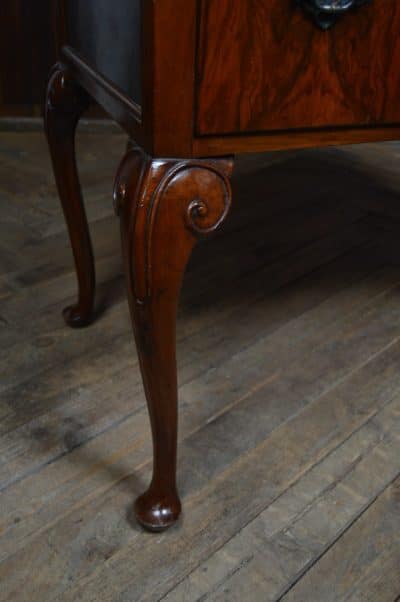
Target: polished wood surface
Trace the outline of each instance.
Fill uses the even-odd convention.
[[[273,0],[273,13],[269,4],[258,0],[248,3],[234,2],[232,12],[228,1],[204,0],[199,11],[195,0],[166,0],[155,3],[142,1],[142,54],[146,59],[142,74],[143,103],[139,113],[128,97],[124,97],[70,49],[64,52],[64,59],[72,70],[76,79],[149,155],[160,157],[193,157],[230,155],[237,153],[399,139],[400,114],[396,94],[400,84],[397,66],[400,45],[396,34],[400,11],[396,4],[373,3],[345,16],[328,32],[321,32],[313,22],[291,3]],[[271,52],[271,72],[261,61],[266,61]],[[230,37],[232,31],[237,33],[234,44]]]
[[[193,139],[192,151],[195,156],[218,156],[233,153],[248,153],[322,147],[340,145],[348,145],[372,142],[400,140],[400,127],[367,128],[355,128],[319,130],[304,131],[300,130],[279,133],[255,135],[197,137]]]
[[[95,272],[93,254],[89,231],[81,193],[75,155],[75,131],[80,118],[83,113],[91,104],[91,100],[87,93],[72,79],[69,71],[62,64],[56,64],[50,77],[45,108],[45,125],[57,186],[69,232],[76,267],[78,282],[78,298],[77,303],[64,309],[64,317],[68,325],[72,327],[81,327],[86,326],[93,320],[93,315],[95,288]]]
[[[123,160],[116,178],[115,191],[116,205],[121,216],[121,227],[126,278],[132,321],[152,426],[154,453],[153,477],[149,489],[136,501],[135,510],[139,522],[147,528],[157,530],[167,527],[177,520],[181,510],[176,484],[176,469],[178,406],[176,348],[176,320],[179,295],[185,269],[197,240],[216,231],[226,218],[231,204],[231,189],[229,181],[233,166],[230,160],[196,161],[154,161],[137,148],[130,148]]]
[[[76,300],[76,281],[69,243],[43,133],[1,134],[0,139],[1,200],[0,207],[0,598],[5,601],[90,600],[162,600],[178,602],[202,599],[278,600],[293,588],[291,599],[312,599],[315,586],[318,602],[326,597],[393,602],[400,590],[399,549],[397,541],[399,450],[400,384],[400,270],[388,263],[399,256],[400,191],[398,143],[238,157],[232,179],[234,203],[223,228],[194,250],[183,287],[177,324],[180,396],[178,484],[183,504],[183,520],[164,534],[146,534],[131,515],[132,501],[152,479],[151,434],[138,361],[134,352],[122,270],[119,228],[111,203],[112,181],[126,145],[125,134],[88,133],[83,127],[77,134],[77,156],[96,258],[98,288],[97,310],[102,316],[87,331],[65,328],[59,311]]]
[[[74,163],[73,133],[82,108],[77,97],[99,102],[132,138],[129,148],[117,174],[114,195],[115,206],[121,217],[124,262],[133,325],[152,428],[154,452],[154,470],[151,485],[136,503],[136,515],[143,526],[158,531],[171,525],[179,517],[180,505],[176,484],[177,404],[177,377],[175,347],[175,320],[181,281],[197,236],[211,233],[225,218],[231,201],[228,178],[233,160],[224,158],[237,153],[294,147],[391,139],[398,136],[400,115],[396,96],[400,74],[400,45],[397,33],[400,11],[396,4],[373,3],[342,18],[332,30],[321,32],[313,21],[290,2],[252,0],[247,3],[210,0],[162,0],[155,2],[141,1],[141,56],[146,58],[141,70],[142,107],[138,107],[111,79],[96,71],[87,59],[66,45],[49,87],[47,106],[51,108],[47,127],[59,189],[70,232],[80,287],[79,305],[74,308],[72,322],[87,323],[92,315],[94,279],[91,275],[92,256]]]
[[[400,106],[398,100],[400,85],[400,4],[396,2],[375,2],[345,16],[330,31],[322,31],[290,0],[252,0],[248,2],[225,0],[202,0],[198,62],[198,105],[196,126],[198,134],[208,135],[259,132],[272,130],[305,129],[328,127],[374,125],[400,123]]]

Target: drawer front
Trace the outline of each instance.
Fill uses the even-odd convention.
[[[141,79],[140,75],[141,61],[140,51],[141,13],[141,0],[67,0],[64,4],[67,23],[67,43],[75,50],[97,71],[109,80],[136,103],[141,105]]]
[[[400,2],[396,0],[378,0],[343,15],[331,29],[324,31],[292,0],[200,0],[200,28],[197,57],[197,134],[207,135],[263,132],[296,129],[382,125],[400,123]]]

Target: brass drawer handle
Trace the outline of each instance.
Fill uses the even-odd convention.
[[[345,13],[351,10],[359,7],[370,2],[372,0],[297,0],[298,4],[311,15],[316,23],[321,29],[326,30],[333,26],[339,17]]]

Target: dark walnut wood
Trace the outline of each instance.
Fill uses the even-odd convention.
[[[141,101],[130,92],[135,86],[118,87],[119,75],[98,70],[100,65],[71,32],[61,31],[63,61],[67,67],[57,66],[50,79],[46,110],[46,125],[58,187],[70,234],[79,281],[79,304],[66,312],[70,325],[88,324],[93,314],[94,274],[91,245],[77,177],[74,152],[74,132],[78,118],[93,97],[142,149],[130,147],[119,169],[115,186],[115,205],[121,217],[123,252],[132,320],[151,420],[154,446],[154,471],[149,490],[135,503],[138,520],[149,529],[162,529],[173,523],[181,512],[176,486],[177,388],[175,337],[176,310],[182,278],[190,253],[198,238],[216,230],[225,217],[231,201],[229,178],[233,160],[218,158],[238,153],[383,140],[400,138],[400,107],[397,97],[400,86],[400,6],[395,2],[374,1],[341,17],[329,31],[322,31],[308,13],[291,0],[156,0],[140,0],[139,22],[141,69],[134,69]],[[71,23],[70,4],[60,1],[61,23]],[[95,49],[97,27],[93,27],[90,49]],[[124,48],[112,48],[116,56],[124,56]],[[127,37],[115,36],[113,44],[120,44]],[[83,0],[76,0],[75,7],[87,7]]]
[[[397,99],[400,86],[400,3],[377,1],[345,15],[328,31],[322,31],[294,2],[278,0],[254,0],[233,3],[229,0],[201,0],[201,28],[198,59],[198,79],[199,83],[197,125],[197,132],[202,135],[323,127],[380,125],[400,122],[400,104]]]
[[[149,529],[158,530],[169,526],[179,517],[181,507],[176,487],[177,420],[177,377],[175,336],[177,305],[183,274],[192,250],[198,239],[215,231],[224,221],[231,203],[231,190],[229,180],[233,164],[232,160],[153,160],[136,147],[128,150],[117,175],[115,187],[115,204],[121,219],[122,244],[130,309],[151,421],[154,451],[153,477],[149,489],[136,501],[135,510],[139,522]]]
[[[91,321],[93,316],[95,285],[95,272],[91,240],[81,193],[75,157],[75,131],[80,117],[90,104],[90,97],[71,77],[67,68],[61,64],[57,64],[54,68],[49,81],[45,109],[45,126],[57,185],[68,229],[77,272],[79,291],[77,304],[66,308],[64,312],[64,318],[71,327],[82,327],[88,325]]]

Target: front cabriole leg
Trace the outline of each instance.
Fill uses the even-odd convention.
[[[138,521],[149,530],[162,530],[175,522],[180,514],[181,506],[176,485],[177,415],[176,314],[183,275],[192,250],[198,239],[215,231],[224,221],[231,203],[231,189],[229,179],[233,166],[232,159],[188,160],[153,160],[134,147],[128,151],[121,164],[115,186],[115,200],[121,219],[122,244],[130,309],[152,428],[154,458],[152,479],[148,490],[136,500],[135,510]]]

